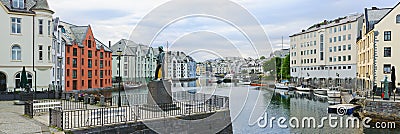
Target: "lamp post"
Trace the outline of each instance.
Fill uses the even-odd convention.
[[[62,84],[61,77],[61,71],[60,71],[62,66],[61,62],[62,64],[62,57],[58,57],[57,59],[59,67],[57,67],[58,79],[58,84],[57,82],[58,88],[58,89],[60,100],[62,95],[62,91],[61,82]]]
[[[122,52],[121,48],[119,48],[117,52],[118,56],[118,62],[119,60],[118,65],[119,70],[118,75],[118,107],[121,107],[121,80],[122,82],[121,73],[121,66],[120,64]]]

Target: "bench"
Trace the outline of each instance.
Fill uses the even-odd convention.
[[[108,119],[111,118],[116,117],[121,119],[118,120],[123,121],[127,121],[126,116],[123,114],[127,111],[124,109],[108,109],[100,110],[102,109],[98,109],[96,110],[91,112],[89,116],[86,121],[87,126],[88,125],[92,125],[93,122],[90,121],[97,120],[104,118],[104,121],[107,122],[108,122]],[[107,124],[106,122],[105,124]]]
[[[50,108],[54,109],[57,108],[61,108],[62,106],[61,107],[61,102],[43,102],[35,103],[35,102],[34,100],[33,107],[33,111],[34,115],[36,115],[42,113],[48,112]]]

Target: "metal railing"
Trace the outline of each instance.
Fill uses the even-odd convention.
[[[60,128],[64,130],[68,130],[84,128],[88,128],[100,126],[110,125],[121,124],[129,122],[133,122],[142,121],[150,119],[160,119],[164,118],[184,116],[196,114],[216,112],[216,111],[225,109],[229,109],[229,102],[228,97],[224,97],[214,95],[209,98],[204,100],[178,101],[168,104],[136,104],[128,106],[118,107],[106,107],[94,109],[61,110],[53,109],[50,110],[50,120],[49,124],[56,127]]]

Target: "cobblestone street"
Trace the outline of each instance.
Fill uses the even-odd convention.
[[[14,105],[12,101],[0,101],[0,134],[22,134],[43,133],[51,133],[48,127],[38,122],[33,119],[29,119],[28,117],[23,116],[24,109],[24,105]]]

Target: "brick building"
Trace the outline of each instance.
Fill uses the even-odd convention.
[[[112,85],[112,70],[111,66],[112,54],[111,56],[112,51],[105,45],[95,38],[92,32],[91,26],[77,26],[69,23],[61,22],[62,28],[61,27],[62,38],[65,43],[65,72],[65,91],[80,90],[95,89],[111,87]]]

